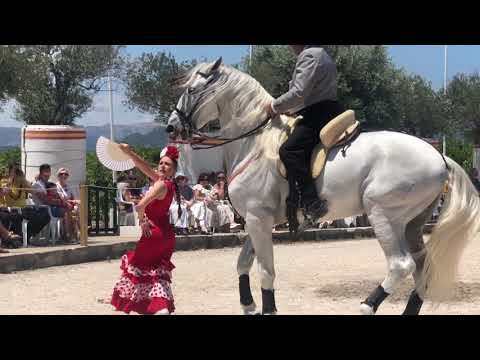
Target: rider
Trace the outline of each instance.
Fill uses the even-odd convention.
[[[320,142],[319,135],[322,128],[331,120],[343,112],[343,107],[337,102],[337,71],[335,63],[323,48],[317,45],[290,45],[297,58],[294,74],[288,92],[266,105],[267,112],[271,115],[288,113],[303,116],[287,140],[280,148],[280,157],[287,170],[287,177],[290,189],[287,199],[287,214],[290,224],[290,229],[296,231],[298,227],[296,213],[298,205],[304,208],[305,214],[310,221],[314,222],[327,213],[327,201],[319,199],[310,169],[312,153],[316,145]],[[299,204],[299,195],[302,199]]]

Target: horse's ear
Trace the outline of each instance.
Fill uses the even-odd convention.
[[[213,65],[209,72],[212,73],[218,70],[223,61],[223,60],[221,56]]]

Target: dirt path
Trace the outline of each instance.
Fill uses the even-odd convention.
[[[376,239],[330,242],[275,245],[275,255],[277,279],[276,284],[277,306],[281,314],[358,314],[359,303],[382,281],[386,271],[386,263]],[[116,314],[110,305],[101,301],[109,297],[114,283],[120,274],[119,260],[108,262],[100,262],[0,275],[0,314]],[[178,314],[240,314],[237,285],[236,260],[241,248],[175,253],[173,260],[175,264],[173,288]],[[423,309],[422,314],[480,314],[480,239],[476,238],[466,251],[460,270],[461,277],[457,287],[454,301],[435,309],[427,302]],[[404,309],[413,281],[409,278],[392,297],[387,299],[380,309],[378,314],[400,314]],[[250,278],[254,297],[258,304],[261,298],[258,277],[255,264]]]

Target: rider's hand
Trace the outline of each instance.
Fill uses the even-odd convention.
[[[268,102],[265,106],[264,109],[267,113],[268,115],[272,117],[276,115],[276,113],[273,108],[273,101],[270,101],[272,102]]]

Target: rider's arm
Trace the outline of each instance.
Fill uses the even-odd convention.
[[[275,113],[286,113],[302,105],[305,97],[309,95],[315,83],[316,74],[321,66],[320,59],[313,54],[305,51],[298,60],[295,70],[295,78],[292,83],[289,91],[273,101],[272,106]]]

